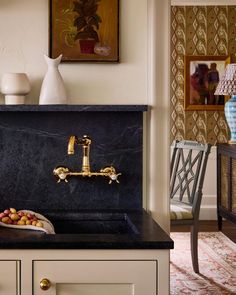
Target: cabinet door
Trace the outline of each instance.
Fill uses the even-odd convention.
[[[157,273],[157,268],[156,261],[34,261],[34,276],[33,280],[34,284],[34,295],[40,295],[44,294],[51,295],[121,295],[142,295],[146,294],[151,295],[156,295]],[[44,278],[48,279],[51,283],[51,287],[47,291],[43,291],[40,287],[40,281]]]
[[[220,167],[221,165],[220,178],[221,180],[220,195],[219,203],[222,207],[227,208],[228,208],[228,204],[229,186],[229,176],[230,178],[229,171],[229,162],[230,158],[227,156],[222,154],[220,158],[221,160]]]
[[[20,286],[19,277],[20,277],[19,270],[19,266],[20,262],[16,261],[0,261],[0,294],[13,295],[20,295],[19,286]]]
[[[231,200],[231,204],[230,204],[232,213],[236,215],[236,159],[234,158],[232,158],[232,168],[231,166],[232,174],[232,181],[231,179],[232,183],[232,188],[231,197],[232,195],[230,202]]]

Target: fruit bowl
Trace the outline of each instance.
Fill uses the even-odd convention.
[[[40,214],[29,210],[20,210],[18,211],[14,208],[9,208],[11,209],[7,209],[0,213],[0,226],[2,227],[18,229],[23,230],[30,230],[41,231],[47,233],[54,234],[54,228],[52,224],[47,218]]]

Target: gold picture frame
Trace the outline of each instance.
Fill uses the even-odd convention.
[[[186,111],[200,110],[199,111],[207,110],[211,111],[218,110],[224,110],[224,105],[228,98],[228,96],[214,95],[215,90],[218,83],[225,71],[225,68],[228,63],[230,63],[230,56],[194,56],[187,55],[185,58],[185,98],[184,105]]]
[[[49,55],[51,58],[55,58],[62,54],[62,62],[119,62],[119,0],[49,0]]]

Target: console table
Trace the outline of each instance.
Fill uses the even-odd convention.
[[[236,223],[236,144],[218,144],[217,147],[217,206],[218,228],[220,230],[222,230],[222,217],[227,219],[232,222]]]

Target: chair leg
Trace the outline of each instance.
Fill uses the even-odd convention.
[[[193,269],[195,273],[199,273],[198,255],[198,224],[195,224],[191,226],[191,249],[192,263]]]
[[[222,231],[222,215],[221,217],[218,213],[218,219],[217,217],[218,221],[218,230],[221,231]]]

